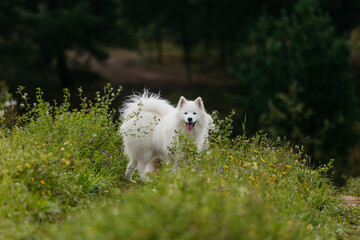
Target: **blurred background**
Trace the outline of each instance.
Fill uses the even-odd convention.
[[[101,91],[106,83],[111,83],[113,87],[124,86],[123,98],[134,91],[141,91],[145,87],[160,93],[175,104],[182,94],[190,99],[201,95],[209,112],[216,109],[225,117],[233,108],[236,112],[234,134],[242,134],[242,123],[246,122],[246,134],[250,136],[261,129],[272,137],[283,136],[293,144],[303,144],[311,158],[311,165],[317,166],[335,158],[336,180],[340,182],[348,176],[360,175],[360,125],[359,112],[360,80],[360,0],[300,0],[296,1],[276,0],[135,0],[0,0],[0,113],[9,125],[19,109],[20,98],[15,92],[19,85],[26,87],[26,92],[33,98],[37,86],[43,89],[45,99],[62,101],[62,88],[68,88],[72,94],[71,100],[75,108],[78,103],[77,90],[81,85],[85,96],[92,97],[96,91]],[[117,107],[121,105],[122,98],[118,100]]]

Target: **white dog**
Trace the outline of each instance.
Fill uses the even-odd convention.
[[[121,110],[122,116],[124,120],[120,128],[123,138],[125,154],[129,157],[129,163],[125,175],[126,178],[134,182],[132,176],[137,167],[139,171],[140,179],[145,182],[145,173],[153,171],[153,163],[156,159],[168,157],[169,148],[171,148],[177,133],[184,133],[188,132],[193,139],[199,150],[202,150],[208,135],[209,128],[212,123],[212,119],[210,115],[206,113],[202,100],[199,96],[195,101],[189,101],[181,97],[176,108],[175,108],[157,94],[149,93],[146,89],[142,95],[132,95]]]

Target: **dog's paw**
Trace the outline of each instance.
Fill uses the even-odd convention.
[[[135,180],[131,179],[127,179],[128,181],[133,183],[137,183]]]

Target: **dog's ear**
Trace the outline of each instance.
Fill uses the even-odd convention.
[[[204,105],[201,97],[199,97],[194,101],[197,106],[201,109],[203,110],[204,109]]]
[[[182,95],[179,100],[177,108],[180,109],[182,108],[187,101]]]

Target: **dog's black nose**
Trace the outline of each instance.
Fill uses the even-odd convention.
[[[192,118],[190,116],[188,119],[188,122],[192,122]]]

